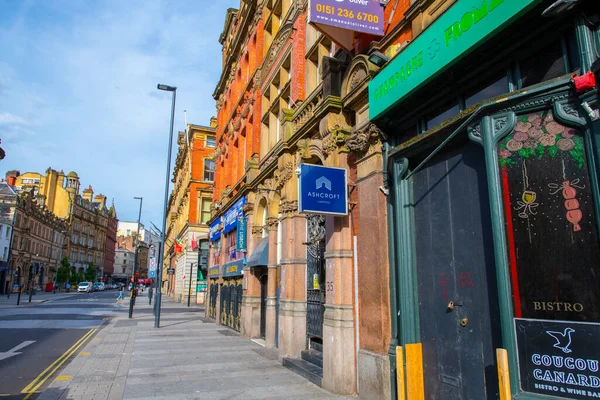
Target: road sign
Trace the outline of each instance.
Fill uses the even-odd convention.
[[[306,164],[301,164],[299,178],[299,212],[304,213],[341,215],[348,215],[347,173],[345,169]]]
[[[149,270],[149,278],[155,278],[156,276],[156,270]]]
[[[167,271],[167,275],[174,275],[175,273],[175,269],[173,268],[168,268]]]

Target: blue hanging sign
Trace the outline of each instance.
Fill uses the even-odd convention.
[[[209,227],[209,239],[212,243],[213,242],[219,239],[221,235],[220,227],[221,223],[221,217],[218,217]]]
[[[225,234],[237,228],[238,220],[239,216],[243,215],[242,207],[246,204],[246,199],[247,198],[243,197],[235,203],[229,210],[225,212],[224,217],[224,226],[223,233]]]
[[[246,252],[247,242],[246,244],[247,232],[247,222],[246,218],[242,216],[238,218],[236,247],[236,251],[241,252]]]
[[[306,164],[300,164],[299,186],[299,212],[304,213],[342,215],[348,215],[347,173],[345,169]]]

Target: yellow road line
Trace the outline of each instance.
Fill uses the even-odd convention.
[[[26,387],[20,392],[28,395],[22,400],[27,400],[38,389],[68,358],[84,344],[86,340],[90,338],[96,331],[98,329],[91,329],[79,340],[48,367],[41,373]]]

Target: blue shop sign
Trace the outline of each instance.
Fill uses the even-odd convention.
[[[326,214],[339,215],[348,215],[347,173],[345,169],[306,164],[300,164],[299,187],[299,212],[304,213]]]
[[[228,277],[242,275],[243,267],[243,260],[235,260],[237,261],[230,262],[222,266],[222,276],[224,277]]]
[[[247,222],[246,218],[242,216],[238,218],[237,236],[236,245],[236,251],[241,252],[246,252],[247,248],[246,237],[247,239]]]
[[[219,239],[221,235],[220,229],[221,221],[221,217],[218,217],[209,227],[209,239],[212,243],[213,242]]]
[[[223,233],[225,234],[237,228],[238,221],[238,217],[243,215],[242,207],[246,204],[246,199],[247,198],[243,197],[235,203],[229,210],[225,212],[224,217],[224,226]]]
[[[211,279],[215,279],[219,277],[219,266],[216,266],[209,268],[208,273],[209,278]]]

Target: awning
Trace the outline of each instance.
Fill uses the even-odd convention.
[[[256,247],[251,255],[247,261],[247,266],[250,267],[261,265],[266,266],[268,263],[268,244],[269,238],[265,237],[260,239]]]

